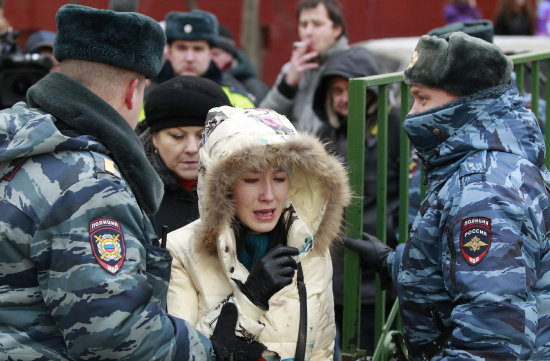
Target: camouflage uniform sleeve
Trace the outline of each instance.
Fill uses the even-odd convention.
[[[154,288],[148,280],[146,265],[146,252],[143,244],[144,218],[135,200],[125,188],[119,179],[82,179],[72,185],[57,198],[39,225],[31,244],[31,255],[37,267],[39,285],[50,314],[63,336],[69,355],[77,359],[132,360],[213,359],[213,353],[209,341],[182,320],[167,316],[156,301]]]
[[[445,285],[454,306],[450,314],[452,333],[441,355],[431,360],[452,360],[460,358],[466,360],[492,359],[507,360],[526,359],[534,346],[537,320],[537,303],[534,293],[534,287],[537,280],[537,263],[540,255],[538,222],[532,211],[537,208],[537,201],[513,185],[505,185],[505,175],[499,184],[491,183],[479,179],[464,186],[453,200],[449,215],[442,227],[442,266]]]

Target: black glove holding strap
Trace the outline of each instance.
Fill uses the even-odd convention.
[[[255,341],[250,343],[241,338],[237,337],[235,333],[235,329],[238,317],[237,307],[232,303],[226,303],[222,308],[215,328],[213,334],[210,339],[215,352],[217,361],[258,361],[262,357],[262,353],[268,349],[263,344]]]
[[[389,277],[387,266],[387,257],[393,250],[392,248],[386,245],[378,239],[370,234],[365,233],[363,234],[364,240],[347,237],[344,240],[344,245],[349,248],[359,253],[361,258],[362,267],[366,269],[374,269],[380,276],[381,283],[383,288],[388,285]]]
[[[297,262],[291,257],[299,254],[298,248],[286,246],[277,246],[270,250],[256,262],[252,268],[248,277],[244,284],[238,280],[234,279],[242,291],[250,301],[266,310],[269,308],[269,299],[277,292],[291,283],[295,272],[297,268]]]

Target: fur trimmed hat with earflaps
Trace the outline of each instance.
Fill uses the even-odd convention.
[[[142,14],[129,12],[118,12],[93,8],[79,5],[68,4],[61,7],[56,14],[57,32],[53,46],[54,56],[59,61],[66,59],[76,59],[107,64],[141,74],[151,78],[157,75],[161,71],[165,39],[164,32],[160,24],[151,18]]]
[[[212,46],[217,46],[219,42],[218,18],[212,13],[196,9],[189,12],[178,12],[174,11],[168,13],[165,20],[166,26],[166,38],[169,43],[174,40],[186,40],[197,41],[202,40],[206,41]]]
[[[446,39],[435,36],[425,35],[420,38],[408,67],[404,72],[405,83],[409,85],[421,85],[432,88],[441,89],[458,96],[463,96],[472,94],[482,90],[510,82],[513,65],[512,61],[502,53],[499,47],[484,40],[470,36],[462,32],[453,32]]]
[[[236,180],[251,171],[260,172],[266,169],[277,168],[288,170],[291,181],[286,206],[292,205],[298,216],[315,240],[314,252],[325,252],[334,239],[340,235],[344,208],[349,204],[351,196],[347,173],[342,163],[335,157],[328,154],[322,143],[314,136],[297,132],[288,119],[272,110],[264,109],[244,109],[224,106],[211,109],[208,115],[200,151],[198,183],[197,187],[201,225],[197,242],[201,250],[210,253],[216,252],[217,240],[220,235],[230,229],[236,216],[235,206],[231,196],[231,189]]]

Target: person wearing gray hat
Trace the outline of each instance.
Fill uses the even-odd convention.
[[[53,45],[56,33],[44,30],[40,30],[33,33],[27,40],[24,47],[24,52],[28,54],[34,54],[47,55],[52,61],[52,65],[48,72],[55,72],[59,71],[59,63],[53,54]]]
[[[426,195],[412,226],[407,243],[398,246],[395,251],[375,239],[346,241],[347,245],[360,253],[364,262],[372,266],[381,276],[392,280],[399,297],[405,343],[411,360],[548,360],[550,356],[550,281],[550,239],[547,234],[550,227],[550,174],[544,164],[545,144],[535,115],[525,107],[511,78],[513,63],[495,44],[456,31],[441,37],[425,35],[421,37],[404,76],[405,82],[410,85],[414,103],[402,126],[422,158],[427,186]]]
[[[296,18],[298,29],[299,41],[292,43],[292,51],[289,61],[283,65],[275,83],[260,104],[261,108],[272,109],[288,117],[298,129],[315,133],[319,131],[322,122],[313,110],[313,97],[325,63],[333,56],[342,51],[349,49],[346,23],[343,14],[342,8],[338,0],[300,0],[297,5]]]
[[[221,359],[238,351],[248,360],[258,360],[265,347],[261,344],[241,342],[235,335],[235,309],[221,315],[216,328],[218,337],[206,338],[185,321],[166,314],[166,295],[170,274],[171,253],[159,246],[150,218],[158,209],[163,193],[162,181],[146,158],[142,145],[133,130],[138,120],[146,79],[155,76],[161,69],[165,35],[157,21],[137,13],[122,13],[69,4],[61,7],[56,14],[57,34],[53,45],[55,56],[61,63],[59,72],[46,75],[28,90],[26,100],[0,112],[0,284],[2,288],[0,295],[0,354],[19,360],[74,360],[79,359],[140,360]]]

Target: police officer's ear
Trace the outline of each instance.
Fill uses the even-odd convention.
[[[143,96],[143,94],[140,94],[139,89],[140,83],[139,79],[135,78],[126,84],[125,95],[124,100],[126,105],[129,110],[132,110],[133,108],[136,104],[137,97]],[[137,103],[141,105],[141,102]]]

